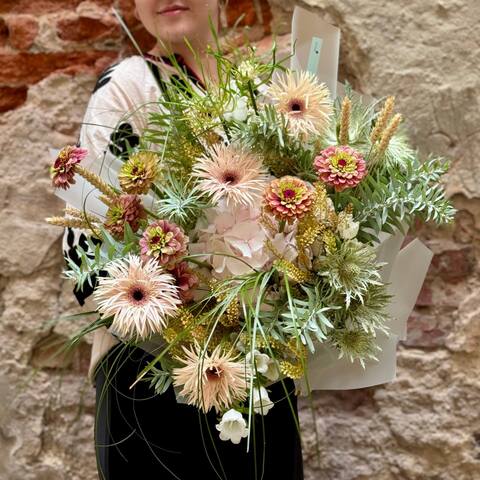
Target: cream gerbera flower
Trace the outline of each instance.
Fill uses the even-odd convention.
[[[143,265],[140,257],[130,254],[128,257],[113,261],[106,266],[107,277],[99,277],[99,283],[93,294],[98,306],[98,310],[104,318],[113,316],[112,330],[125,338],[145,339],[152,334],[161,332],[167,323],[167,317],[174,313],[181,302],[178,293],[174,277],[163,270],[153,258]]]
[[[258,201],[267,183],[268,173],[258,157],[232,145],[217,144],[209,148],[205,155],[198,159],[193,168],[193,175],[199,179],[198,187],[211,196],[215,203],[224,198],[228,204],[240,204],[246,206],[252,206]]]
[[[332,113],[332,105],[328,88],[323,83],[319,84],[314,75],[306,71],[299,72],[289,71],[288,73],[282,74],[273,80],[266,93],[267,97],[271,99],[277,111],[285,115],[288,121],[288,126],[291,132],[295,135],[302,135],[309,134],[318,135],[322,134],[327,126]]]
[[[206,414],[213,406],[219,414],[223,410],[230,408],[233,402],[245,400],[247,396],[247,385],[250,377],[244,362],[236,362],[237,356],[233,356],[231,352],[223,352],[219,344],[211,354],[203,350],[197,343],[192,350],[182,347],[186,354],[185,358],[175,357],[186,366],[173,369],[174,386],[184,386],[180,393],[185,397],[188,403],[202,409]]]

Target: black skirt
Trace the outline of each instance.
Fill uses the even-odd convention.
[[[154,357],[138,348],[120,344],[112,349],[99,366],[96,377],[96,412],[95,437],[98,471],[101,480],[119,480],[133,476],[146,479],[211,480],[303,480],[303,469],[301,444],[292,410],[298,420],[296,399],[293,380],[285,379],[283,387],[279,381],[268,388],[270,398],[276,404],[265,416],[255,415],[249,449],[246,453],[246,438],[242,439],[239,445],[220,440],[215,425],[219,420],[213,409],[205,415],[192,406],[177,403],[172,386],[163,395],[155,395],[147,382],[138,382],[133,389],[129,388],[139,373]],[[289,393],[290,403],[285,394],[284,385]]]

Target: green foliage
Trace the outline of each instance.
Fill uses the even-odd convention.
[[[116,259],[124,257],[129,253],[139,253],[138,237],[132,231],[128,223],[125,223],[124,236],[123,242],[115,240],[105,228],[100,226],[95,228],[101,232],[102,243],[94,243],[91,237],[87,237],[87,250],[83,249],[79,244],[76,248],[81,262],[78,266],[74,261],[67,257],[64,258],[71,269],[63,271],[63,277],[74,281],[79,291],[83,291],[83,286],[87,283],[92,287],[94,286],[92,278],[99,275],[100,271],[104,269],[108,263]]]
[[[344,328],[358,330],[362,330],[375,336],[378,330],[388,334],[388,323],[393,319],[388,313],[387,308],[393,296],[387,293],[387,284],[369,284],[363,293],[361,299],[353,299],[348,308],[346,308],[343,296],[337,294],[335,299],[332,299],[332,303],[338,305],[339,309],[332,314],[331,318],[335,328]]]
[[[440,158],[430,158],[421,164],[415,157],[406,161],[401,167],[397,164],[386,164],[371,174],[367,175],[361,183],[353,189],[341,193],[342,203],[352,202],[354,209],[354,220],[360,222],[360,231],[357,237],[360,241],[369,242],[378,239],[377,235],[382,231],[393,234],[397,230],[404,232],[403,223],[412,224],[416,216],[426,222],[431,220],[439,224],[446,224],[452,222],[456,211],[449,200],[445,198],[445,190],[439,179],[448,171],[448,162]],[[367,229],[372,229],[376,235],[372,235]]]
[[[296,175],[306,180],[316,180],[313,170],[313,162],[312,151],[291,135],[288,130],[286,118],[277,112],[273,106],[265,105],[258,113],[258,115],[250,117],[246,123],[238,123],[233,126],[232,136],[239,142],[263,157],[265,163],[276,177],[286,175]]]
[[[193,227],[198,219],[202,217],[204,210],[210,206],[209,200],[205,198],[204,194],[195,188],[191,188],[192,181],[190,176],[185,179],[179,178],[169,174],[165,181],[159,189],[161,197],[156,204],[156,213],[162,218],[166,218],[174,222],[187,231]]]
[[[301,286],[306,295],[306,299],[292,298],[290,303],[294,307],[282,313],[282,320],[280,324],[280,328],[285,335],[296,337],[299,336],[303,344],[308,346],[309,350],[313,353],[315,350],[314,341],[321,343],[327,339],[328,331],[334,327],[325,312],[342,308],[338,306],[329,306],[323,303],[323,298],[319,290],[319,284],[313,287]]]
[[[160,395],[166,392],[168,388],[169,388],[173,381],[171,374],[172,368],[171,363],[167,357],[164,357],[157,363],[160,364],[160,368],[154,366],[150,369],[149,374],[145,376],[142,380],[150,382],[150,387],[154,389],[156,395]]]

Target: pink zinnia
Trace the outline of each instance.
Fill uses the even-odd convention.
[[[136,195],[123,194],[114,199],[112,204],[108,210],[106,215],[107,219],[104,226],[118,239],[122,239],[124,236],[125,223],[129,224],[133,232],[136,232],[147,218],[147,214],[142,204],[140,197]]]
[[[75,176],[75,166],[83,160],[88,153],[88,150],[79,147],[71,146],[65,146],[59,153],[53,165],[50,169],[53,187],[57,188],[68,189],[71,185],[75,183],[74,174]]]
[[[327,184],[332,185],[336,191],[341,191],[347,188],[355,187],[363,178],[367,173],[365,161],[360,153],[348,146],[330,146],[322,151],[314,160],[314,166],[316,169],[320,180]]]
[[[155,258],[161,265],[168,266],[172,266],[174,261],[186,253],[188,240],[181,228],[175,224],[164,220],[159,220],[152,223],[146,228],[140,241],[141,253],[144,259]]]
[[[169,273],[172,274],[175,279],[175,282],[179,290],[178,291],[181,300],[185,303],[193,299],[193,293],[192,289],[198,284],[198,278],[189,267],[187,261],[183,261],[174,265],[173,268],[169,269]]]
[[[289,223],[296,219],[302,218],[309,210],[313,201],[314,193],[312,189],[302,180],[296,177],[290,176],[285,176],[272,181],[265,191],[263,204],[265,209],[272,214],[279,220],[285,220]]]

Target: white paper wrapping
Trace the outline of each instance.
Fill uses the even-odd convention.
[[[382,269],[382,281],[391,283],[386,290],[394,297],[388,306],[387,311],[393,318],[389,325],[390,335],[379,334],[377,343],[382,350],[377,356],[379,361],[370,360],[365,363],[365,369],[357,362],[352,363],[348,358],[338,359],[338,351],[326,345],[319,345],[315,354],[308,354],[308,378],[310,390],[338,390],[363,388],[390,382],[395,378],[396,370],[396,348],[398,340],[406,339],[407,320],[413,309],[433,256],[433,252],[424,245],[419,239],[415,239],[399,250],[405,236],[399,232],[394,235],[381,233],[381,242],[377,248],[377,260],[389,262]],[[307,394],[307,385],[304,379],[295,382],[302,394]]]
[[[322,19],[319,15],[300,7],[295,7],[292,20],[292,54],[290,68],[296,70],[306,70],[307,68],[312,37],[319,37],[322,41],[322,45],[319,64],[316,74],[319,81],[325,83],[329,89],[334,100],[336,94],[339,60],[340,38],[340,29],[329,24]]]

